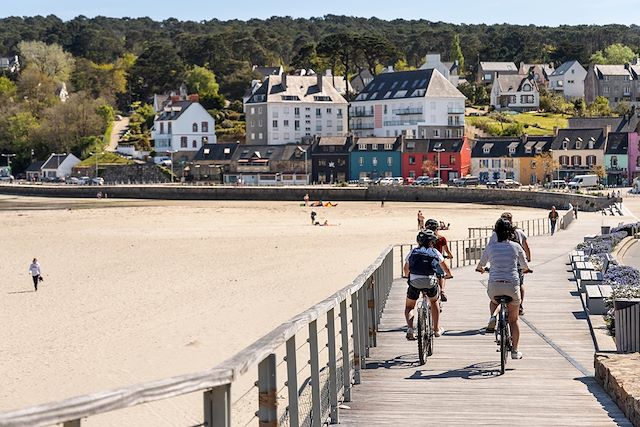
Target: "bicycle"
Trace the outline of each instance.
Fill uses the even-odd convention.
[[[425,364],[427,357],[433,355],[433,349],[434,335],[433,322],[431,314],[431,304],[429,299],[425,292],[422,292],[422,298],[417,309],[418,313],[417,330],[417,334],[418,350],[420,365]]]
[[[504,375],[508,357],[513,348],[513,344],[511,336],[511,332],[508,320],[508,304],[512,301],[512,297],[504,295],[494,297],[499,302],[497,319],[495,333],[496,342],[499,347],[501,358],[500,373]]]

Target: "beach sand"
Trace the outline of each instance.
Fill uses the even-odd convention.
[[[545,217],[546,211],[525,208],[437,203],[386,203],[346,202],[332,208],[304,208],[298,202],[146,201],[41,199],[0,196],[0,222],[2,226],[0,297],[0,411],[207,369],[237,352],[284,321],[347,285],[390,244],[414,242],[416,233],[416,211],[451,224],[451,230],[443,233],[450,239],[467,237],[467,227],[491,225],[504,209],[513,212],[516,220]],[[161,405],[161,409],[145,407],[115,413],[107,417],[89,418],[89,425],[192,425],[201,422],[201,395],[197,394]],[[36,294],[27,270],[32,257],[38,257],[45,280]],[[327,227],[311,226],[310,211],[317,211],[317,220],[336,225]]]

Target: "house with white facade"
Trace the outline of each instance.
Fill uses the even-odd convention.
[[[186,161],[191,160],[203,145],[216,143],[215,126],[215,120],[196,99],[193,95],[190,100],[173,101],[167,105],[156,115],[151,133],[155,151],[159,155],[174,152],[173,156],[180,161]]]
[[[534,111],[539,109],[539,92],[538,87],[531,75],[499,75],[493,83],[490,95],[490,105],[497,110]]]
[[[82,161],[72,154],[60,154],[52,153],[40,168],[40,177],[53,178],[64,178],[71,175],[73,167]]]
[[[277,145],[310,141],[315,137],[346,136],[348,131],[347,122],[347,113],[348,103],[332,84],[333,77],[322,75],[301,75],[297,76],[283,74],[279,76],[269,76],[257,90],[249,97],[244,106],[246,118],[246,144],[262,144]]]
[[[425,70],[432,69],[436,69],[455,86],[457,87],[459,83],[459,79],[458,70],[459,66],[457,61],[451,62],[442,62],[440,53],[428,53],[425,57],[425,63],[419,68]]]
[[[554,71],[549,77],[549,88],[553,91],[563,96],[567,99],[575,99],[585,97],[585,79],[587,75],[587,71],[577,60],[575,60],[565,62],[558,67]]]
[[[402,135],[406,138],[461,138],[464,133],[465,96],[436,69],[382,73],[374,78],[356,98],[351,104],[350,113],[350,129],[356,137],[396,137]]]
[[[0,57],[0,71],[6,71],[10,73],[16,73],[20,71],[20,67],[19,56],[15,55],[11,57]]]
[[[511,75],[518,74],[518,67],[512,62],[480,62],[479,68],[476,77],[477,83],[486,84],[492,84],[498,76]]]

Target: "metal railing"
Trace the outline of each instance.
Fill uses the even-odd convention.
[[[417,108],[404,108],[394,109],[393,108],[392,113],[398,115],[412,115],[423,114],[423,108],[419,107]]]
[[[393,280],[393,247],[388,247],[374,262],[349,285],[281,325],[240,352],[210,370],[77,397],[0,414],[0,427],[45,426],[62,423],[64,427],[79,427],[85,418],[146,403],[160,401],[195,392],[203,393],[203,426],[230,426],[233,418],[234,425],[255,423],[261,426],[319,426],[325,423],[339,423],[339,404],[351,401],[351,388],[361,381],[360,371],[365,368],[369,349],[376,346],[378,326]],[[232,402],[231,385],[238,388],[239,398]],[[241,378],[250,381],[251,386],[241,388]]]

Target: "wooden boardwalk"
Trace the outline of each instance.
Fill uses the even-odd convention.
[[[483,330],[488,318],[488,299],[484,285],[487,277],[474,272],[474,266],[454,270],[455,277],[447,287],[449,302],[445,304],[442,323],[447,332],[435,341],[435,354],[422,366],[417,365],[417,344],[405,340],[403,309],[406,287],[403,279],[395,282],[385,309],[378,337],[378,347],[372,349],[362,376],[362,384],[353,388],[350,410],[340,410],[340,423],[349,426],[423,426],[504,424],[550,426],[631,426],[620,410],[593,379],[594,346],[583,308],[567,265],[567,254],[584,235],[598,232],[603,218],[585,214],[569,228],[555,235],[530,238],[534,273],[526,278],[525,315],[522,320],[520,349],[524,354],[523,360],[509,360],[505,376],[498,375],[499,358],[492,334],[484,335]]]

